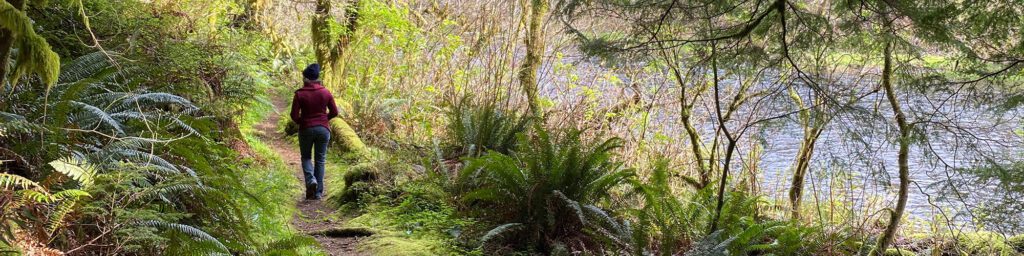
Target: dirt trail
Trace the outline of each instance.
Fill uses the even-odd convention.
[[[301,194],[298,198],[294,198],[298,211],[291,222],[296,229],[303,233],[312,235],[329,255],[340,256],[351,256],[369,255],[357,251],[357,246],[361,237],[333,237],[321,235],[315,233],[340,225],[335,219],[328,218],[334,210],[323,201],[306,201]],[[281,115],[277,114],[289,105],[281,98],[272,99],[275,111],[267,116],[255,127],[264,141],[287,165],[289,169],[294,170],[295,181],[300,188],[303,183],[303,177],[300,164],[300,155],[297,145],[285,139],[281,133],[277,132],[277,125]],[[326,196],[333,187],[325,187]]]

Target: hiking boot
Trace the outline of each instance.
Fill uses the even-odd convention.
[[[306,187],[305,199],[308,200],[315,200],[317,199],[316,195],[317,185],[315,184],[307,184]]]

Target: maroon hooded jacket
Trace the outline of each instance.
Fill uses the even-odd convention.
[[[321,126],[330,129],[329,122],[330,119],[338,116],[338,110],[333,97],[331,93],[317,81],[306,82],[303,87],[295,91],[290,114],[291,119],[299,125],[300,129],[304,129],[317,126]]]

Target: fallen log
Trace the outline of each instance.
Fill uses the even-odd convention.
[[[335,118],[330,121],[331,139],[333,144],[345,154],[350,154],[363,155],[366,151],[366,147],[355,131],[341,118]]]
[[[354,130],[341,118],[335,118],[330,121],[331,143],[345,154],[353,153],[358,155],[365,153],[366,147]],[[288,137],[289,136],[296,135],[299,131],[298,125],[294,122],[288,121],[284,130]]]

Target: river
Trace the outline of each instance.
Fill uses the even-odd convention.
[[[925,136],[914,140],[910,156],[910,189],[907,212],[910,226],[923,229],[956,230],[996,229],[1003,233],[1022,233],[1024,214],[1012,212],[994,220],[981,218],[973,211],[997,201],[1007,201],[1014,197],[999,190],[997,181],[977,182],[957,169],[983,166],[990,160],[999,163],[1021,161],[1024,156],[1024,141],[1019,133],[1023,121],[1020,109],[997,110],[980,99],[993,96],[982,88],[975,92],[931,90],[927,93],[917,93],[913,90],[899,90],[904,110]],[[862,92],[862,98],[837,113],[817,142],[810,173],[804,189],[805,202],[825,202],[832,198],[850,217],[880,216],[880,209],[894,206],[898,186],[896,132],[888,103],[881,92],[868,93],[877,83],[877,74],[861,74],[865,79],[839,78],[847,89],[843,93]],[[638,72],[612,71],[590,60],[563,61],[559,66],[547,62],[542,70],[542,95],[580,115],[580,105],[600,109],[620,103],[624,99],[639,96],[652,106],[647,125],[640,125],[644,111],[634,112],[629,117],[635,121],[622,123],[615,133],[627,139],[665,137],[678,148],[688,148],[679,119],[679,90],[666,74],[648,68]],[[792,166],[804,133],[794,115],[753,126],[740,144],[738,156],[747,156],[755,141],[764,149],[757,160],[759,192],[781,202],[786,199],[791,180]],[[781,86],[766,76],[757,88],[775,92],[764,97],[769,99],[737,111],[737,120],[747,117],[758,119],[790,111],[794,108],[785,90],[769,89]],[[716,127],[713,115],[712,95],[708,91],[694,109],[697,127],[708,142]],[[724,79],[723,94],[728,96],[735,81]],[[752,161],[741,157],[735,164],[738,173],[744,172],[742,161]],[[737,130],[743,121],[734,121],[728,125]],[[799,87],[801,95],[811,95],[807,87]],[[631,85],[639,90],[624,89]]]

